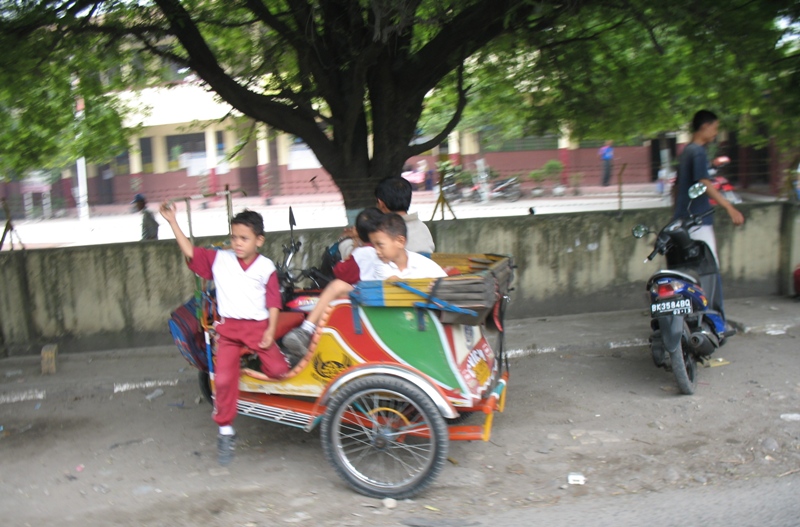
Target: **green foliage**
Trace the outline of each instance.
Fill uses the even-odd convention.
[[[388,0],[264,0],[249,2],[190,0],[64,2],[0,0],[0,135],[0,178],[30,169],[68,164],[81,154],[92,160],[108,159],[125,147],[130,130],[122,130],[126,110],[114,93],[151,82],[180,81],[188,70],[242,115],[304,139],[339,186],[349,209],[372,204],[373,180],[398,173],[407,159],[441,143],[457,124],[480,132],[483,139],[496,144],[507,138],[570,130],[574,138],[619,139],[680,128],[699,107],[711,107],[746,134],[767,125],[787,142],[796,138],[800,103],[797,39],[781,38],[796,32],[799,9],[793,0],[738,0],[724,3],[689,0],[633,0],[617,3],[486,0],[397,2]],[[83,119],[74,119],[74,101],[80,96],[87,102]],[[410,144],[420,130],[433,137],[423,144]]]
[[[122,125],[126,109],[114,95],[114,90],[119,87],[120,77],[109,74],[122,58],[111,48],[102,53],[102,40],[92,36],[87,36],[67,46],[62,45],[58,35],[48,31],[39,30],[30,38],[16,41],[7,33],[0,31],[0,48],[13,51],[0,55],[0,137],[0,179],[22,178],[28,170],[62,168],[71,164],[79,157],[85,156],[89,162],[104,162],[127,148],[127,139],[132,129],[125,130]],[[80,117],[76,116],[76,106],[79,99],[83,100],[85,108]],[[84,49],[83,53],[77,53],[75,47]],[[84,52],[92,48],[92,53]]]
[[[436,163],[437,170],[442,177],[443,178],[452,177],[457,184],[462,186],[471,185],[475,174],[469,171],[464,170],[462,165],[458,165],[449,160],[445,160]]]
[[[530,172],[529,177],[531,179],[537,183],[541,183],[547,181],[557,181],[564,170],[564,166],[562,162],[555,159],[547,161],[541,168]]]
[[[466,84],[472,86],[469,103],[459,128],[480,131],[482,137],[494,141],[553,132],[569,132],[574,139],[614,139],[620,143],[635,137],[653,137],[662,131],[685,129],[689,119],[699,108],[710,108],[722,116],[725,129],[741,131],[740,137],[747,142],[765,141],[764,130],[787,146],[800,143],[800,129],[795,125],[800,115],[800,30],[797,2],[699,2],[680,0],[676,2],[635,1],[620,9],[607,5],[587,5],[547,31],[533,32],[522,30],[494,40],[470,58]],[[422,125],[440,122],[443,117],[436,115],[454,99],[444,87],[430,96]]]

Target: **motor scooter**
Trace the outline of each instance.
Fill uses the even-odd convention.
[[[653,273],[646,286],[650,302],[651,324],[650,348],[655,365],[673,373],[682,394],[693,394],[696,387],[697,362],[705,360],[731,336],[736,330],[728,329],[720,305],[721,296],[718,266],[715,257],[706,243],[692,239],[689,234],[691,228],[701,225],[703,218],[713,213],[714,208],[705,213],[672,220],[658,233],[653,250],[644,261],[649,262],[658,254],[666,256],[667,268]],[[689,196],[693,200],[706,192],[706,186],[700,182],[690,187]],[[651,232],[644,224],[633,227],[633,237],[640,238]]]
[[[709,177],[715,189],[719,191],[731,204],[738,204],[742,202],[741,198],[735,191],[733,186],[726,177],[720,174],[720,170],[730,163],[730,159],[726,156],[719,156],[713,160],[711,166],[708,170]],[[717,205],[716,200],[710,199],[710,203],[713,207]]]
[[[511,177],[507,179],[496,180],[491,183],[488,193],[488,199],[505,199],[512,202],[519,200],[522,194],[519,181],[517,177]],[[481,190],[481,183],[477,183],[469,190],[469,198],[473,201],[478,202],[482,201]]]
[[[441,183],[442,187],[442,191],[446,200],[450,203],[455,203],[460,201],[463,197],[462,190],[455,177],[451,174],[446,174],[442,179]]]

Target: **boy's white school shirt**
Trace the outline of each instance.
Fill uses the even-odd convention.
[[[379,261],[366,276],[362,273],[361,280],[384,280],[394,277],[402,279],[429,278],[436,278],[448,276],[444,270],[431,259],[414,252],[406,250],[406,254],[408,258],[407,265],[405,269],[401,271],[395,263],[391,262],[385,263]]]
[[[262,321],[269,318],[269,314],[266,304],[266,286],[271,275],[276,269],[272,261],[260,254],[245,271],[241,266],[234,252],[226,250],[217,253],[212,266],[212,270],[216,288],[216,295],[219,313],[221,317],[225,318]]]

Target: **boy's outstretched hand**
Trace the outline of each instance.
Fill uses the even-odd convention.
[[[176,213],[176,208],[174,203],[167,201],[163,201],[159,209],[161,214],[164,219],[171,223],[175,221]]]

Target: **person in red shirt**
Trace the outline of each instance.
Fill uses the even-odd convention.
[[[353,286],[365,276],[374,274],[374,267],[382,264],[374,248],[369,242],[371,233],[375,230],[385,215],[377,207],[370,207],[360,212],[356,219],[355,230],[358,236],[352,238],[356,246],[347,258],[334,266],[333,273],[336,278],[329,283],[322,292],[315,306],[300,326],[289,331],[283,338],[282,342],[291,363],[299,362],[306,354],[312,337],[328,305],[334,300],[346,297],[353,290]]]
[[[333,267],[333,273],[336,278],[352,285],[360,281],[361,269],[371,267],[379,262],[374,249],[369,242],[369,234],[384,214],[376,207],[370,207],[359,213],[356,219],[356,225],[354,229],[356,236],[352,236],[354,247],[347,256]]]
[[[161,206],[161,214],[171,227],[190,270],[207,280],[214,280],[216,291],[217,309],[221,319],[215,326],[218,337],[214,378],[216,392],[213,419],[219,425],[218,446],[219,463],[227,466],[233,459],[236,436],[232,425],[237,412],[238,388],[240,372],[240,351],[243,346],[257,352],[263,373],[273,378],[280,378],[289,371],[289,364],[275,342],[278,315],[282,305],[276,269],[272,261],[257,252],[264,242],[263,218],[257,212],[246,210],[236,215],[231,221],[231,250],[218,250],[195,247],[183,233],[177,223],[174,204],[164,202]]]

